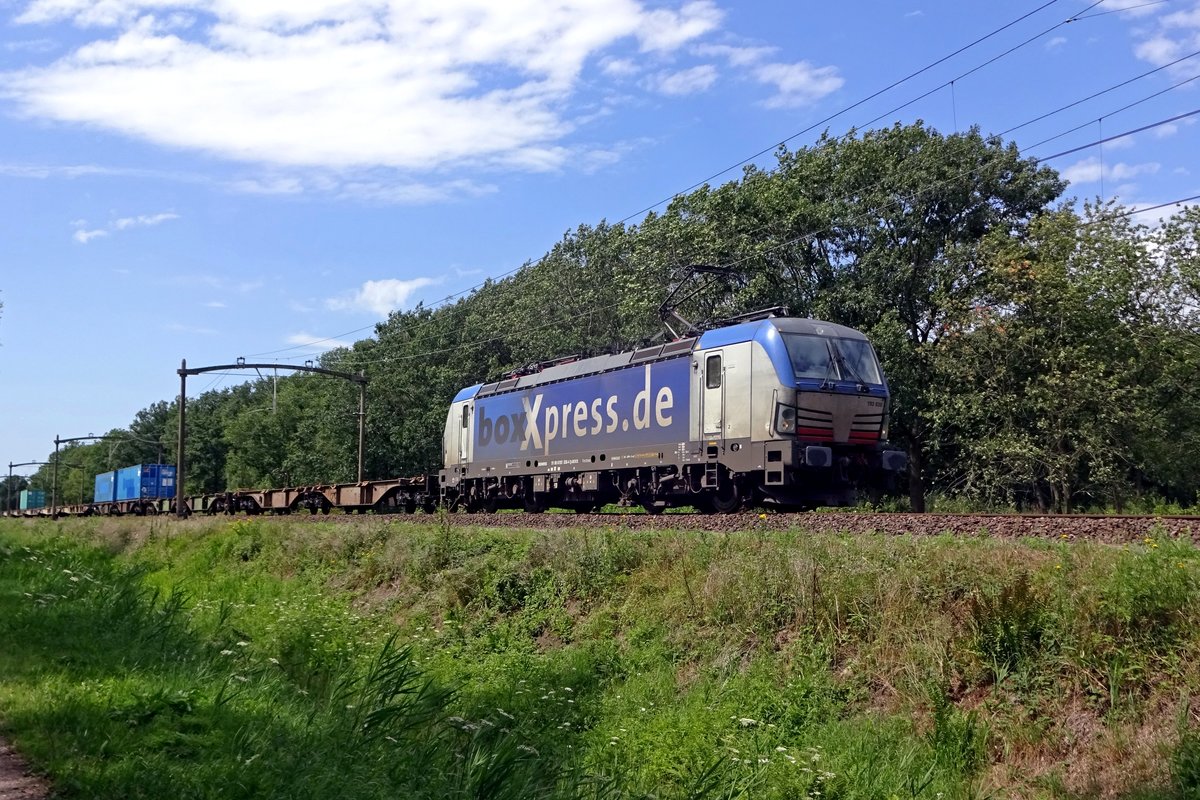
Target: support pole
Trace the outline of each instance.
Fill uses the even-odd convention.
[[[180,379],[179,411],[177,445],[177,464],[175,488],[176,514],[179,519],[184,519],[187,515],[184,494],[186,425],[185,421],[186,407],[186,386],[187,368],[186,359],[182,359],[179,373]]]
[[[58,515],[58,499],[57,495],[58,489],[58,472],[59,450],[60,440],[57,434],[55,440],[55,451],[53,467],[52,513],[52,519],[57,519]]]
[[[365,399],[366,385],[364,372],[360,370],[359,376],[364,379],[359,384],[359,395],[358,432],[358,454],[357,477],[358,482],[362,483],[364,479],[364,461]]]
[[[6,485],[5,517],[11,512],[11,493],[12,475],[13,463],[9,461],[8,470],[8,480]]]

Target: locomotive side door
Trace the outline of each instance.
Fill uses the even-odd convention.
[[[710,351],[705,354],[701,372],[702,419],[701,438],[710,440],[723,438],[724,424],[724,376],[723,355],[721,351]]]
[[[471,402],[466,402],[462,404],[461,415],[461,426],[459,432],[459,460],[464,463],[468,461],[470,457],[471,419]]]

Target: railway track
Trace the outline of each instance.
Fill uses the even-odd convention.
[[[979,514],[818,511],[803,513],[752,512],[723,515],[688,513],[649,514],[616,512],[583,514],[503,512],[491,514],[477,513],[369,515],[343,514],[290,516],[286,519],[300,523],[363,524],[366,520],[448,524],[459,526],[546,529],[583,528],[629,530],[669,530],[740,533],[757,531],[807,530],[816,533],[844,533],[929,536],[944,535],[1013,538],[1031,537],[1059,541],[1086,540],[1119,544],[1141,542],[1150,537],[1191,540],[1200,545],[1200,516]]]
[[[658,515],[610,513],[590,514],[544,514],[506,513],[487,515],[453,514],[446,517],[455,524],[527,528],[612,527],[640,530],[664,529],[727,532],[800,529],[826,533],[879,533],[893,535],[922,535],[990,536],[1007,538],[1030,537],[1068,541],[1078,539],[1116,543],[1138,542],[1152,536],[1200,541],[1200,516],[971,514],[870,513],[845,512],[775,513],[748,512],[728,515],[677,514]]]
[[[1121,544],[1142,541],[1150,537],[1192,540],[1200,545],[1200,515],[1137,515],[942,513],[822,511],[798,513],[764,512],[757,510],[731,514],[670,513],[655,515],[634,512],[570,513],[527,513],[521,512],[432,514],[421,512],[410,514],[292,514],[286,519],[300,523],[356,524],[370,519],[452,524],[462,526],[538,529],[580,528],[728,532],[803,530],[819,533],[847,533],[932,536],[943,535],[1013,538],[1030,537],[1061,541],[1086,540]],[[222,517],[200,514],[190,518],[197,523]]]

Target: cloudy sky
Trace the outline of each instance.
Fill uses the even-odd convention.
[[[697,0],[0,0],[0,463],[44,458],[56,436],[77,436],[127,424],[138,409],[176,393],[178,361],[297,360],[364,335],[391,310],[436,302],[539,256],[565,231],[581,223],[625,219],[783,139],[808,145],[825,126],[833,132],[923,119],[946,133],[973,125],[1015,140],[1027,155],[1047,157],[1148,125],[1143,132],[1048,160],[1072,182],[1070,193],[1148,206],[1200,193],[1199,106],[1200,0],[1031,0],[1020,2],[739,3]],[[884,93],[878,90],[965,47],[961,52]]]

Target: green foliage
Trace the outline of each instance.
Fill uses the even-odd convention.
[[[11,736],[73,796],[291,796],[816,797],[953,797],[1036,794],[1059,784],[1058,796],[1188,786],[1194,743],[1147,722],[1200,688],[1200,560],[1193,545],[1154,538],[1124,547],[941,537],[846,537],[755,531],[734,535],[611,530],[494,531],[441,522],[293,523],[262,519],[156,524],[150,536],[135,535],[124,520],[66,522],[63,527],[92,545],[34,539],[19,522],[0,529],[0,622],[0,702]],[[1012,753],[1041,771],[1003,771]],[[1119,775],[1107,770],[1120,746]]]
[[[908,488],[913,508],[924,511],[927,492],[941,504],[1064,511],[1077,508],[1144,508],[1148,496],[1186,507],[1196,504],[1200,466],[1200,326],[1200,210],[1184,209],[1153,230],[1135,223],[1129,210],[1110,203],[1054,206],[1065,185],[1054,171],[1020,155],[1014,145],[974,130],[948,135],[918,123],[821,139],[810,147],[778,150],[774,168],[748,167],[738,180],[684,194],[635,225],[581,224],[508,278],[488,282],[452,305],[393,312],[367,339],[322,355],[323,366],[369,376],[366,470],[370,477],[417,475],[442,466],[441,441],[447,406],[458,389],[558,356],[623,348],[663,335],[658,306],[689,264],[734,265],[740,275],[724,284],[714,279],[678,309],[688,319],[704,321],[771,305],[857,327],[869,335],[881,357],[892,391],[891,439],[909,452]],[[187,492],[348,481],[356,477],[356,397],[354,386],[324,377],[302,374],[201,393],[190,400]],[[80,447],[63,456],[81,462],[59,478],[64,501],[90,494],[92,474],[152,458],[159,441],[172,461],[177,409],[161,401],[140,412],[130,426],[131,442],[115,453],[108,444]],[[45,469],[34,481],[49,486]]]
[[[1026,666],[1039,655],[1044,633],[1048,623],[1046,602],[1039,589],[1035,588],[1028,573],[1022,571],[1017,573],[1011,582],[1004,584],[996,594],[977,594],[971,598],[970,611],[976,647],[995,681],[1000,682],[1010,673]]]
[[[19,543],[7,537],[0,541],[1,631],[5,641],[0,706],[23,748],[53,774],[64,797],[482,797],[503,798],[595,796],[571,764],[537,758],[528,737],[487,718],[453,715],[453,690],[427,674],[410,645],[338,609],[339,604],[255,574],[249,582],[190,575],[207,599],[191,600],[178,588],[158,590],[168,574],[146,572],[157,559],[143,551],[141,567],[123,566],[97,550],[61,540]],[[191,553],[191,570],[213,562],[249,568],[230,542],[244,539],[246,531],[230,531]]]
[[[1200,797],[1200,733],[1192,729],[1185,729],[1171,757],[1171,775],[1180,800],[1193,800]]]

